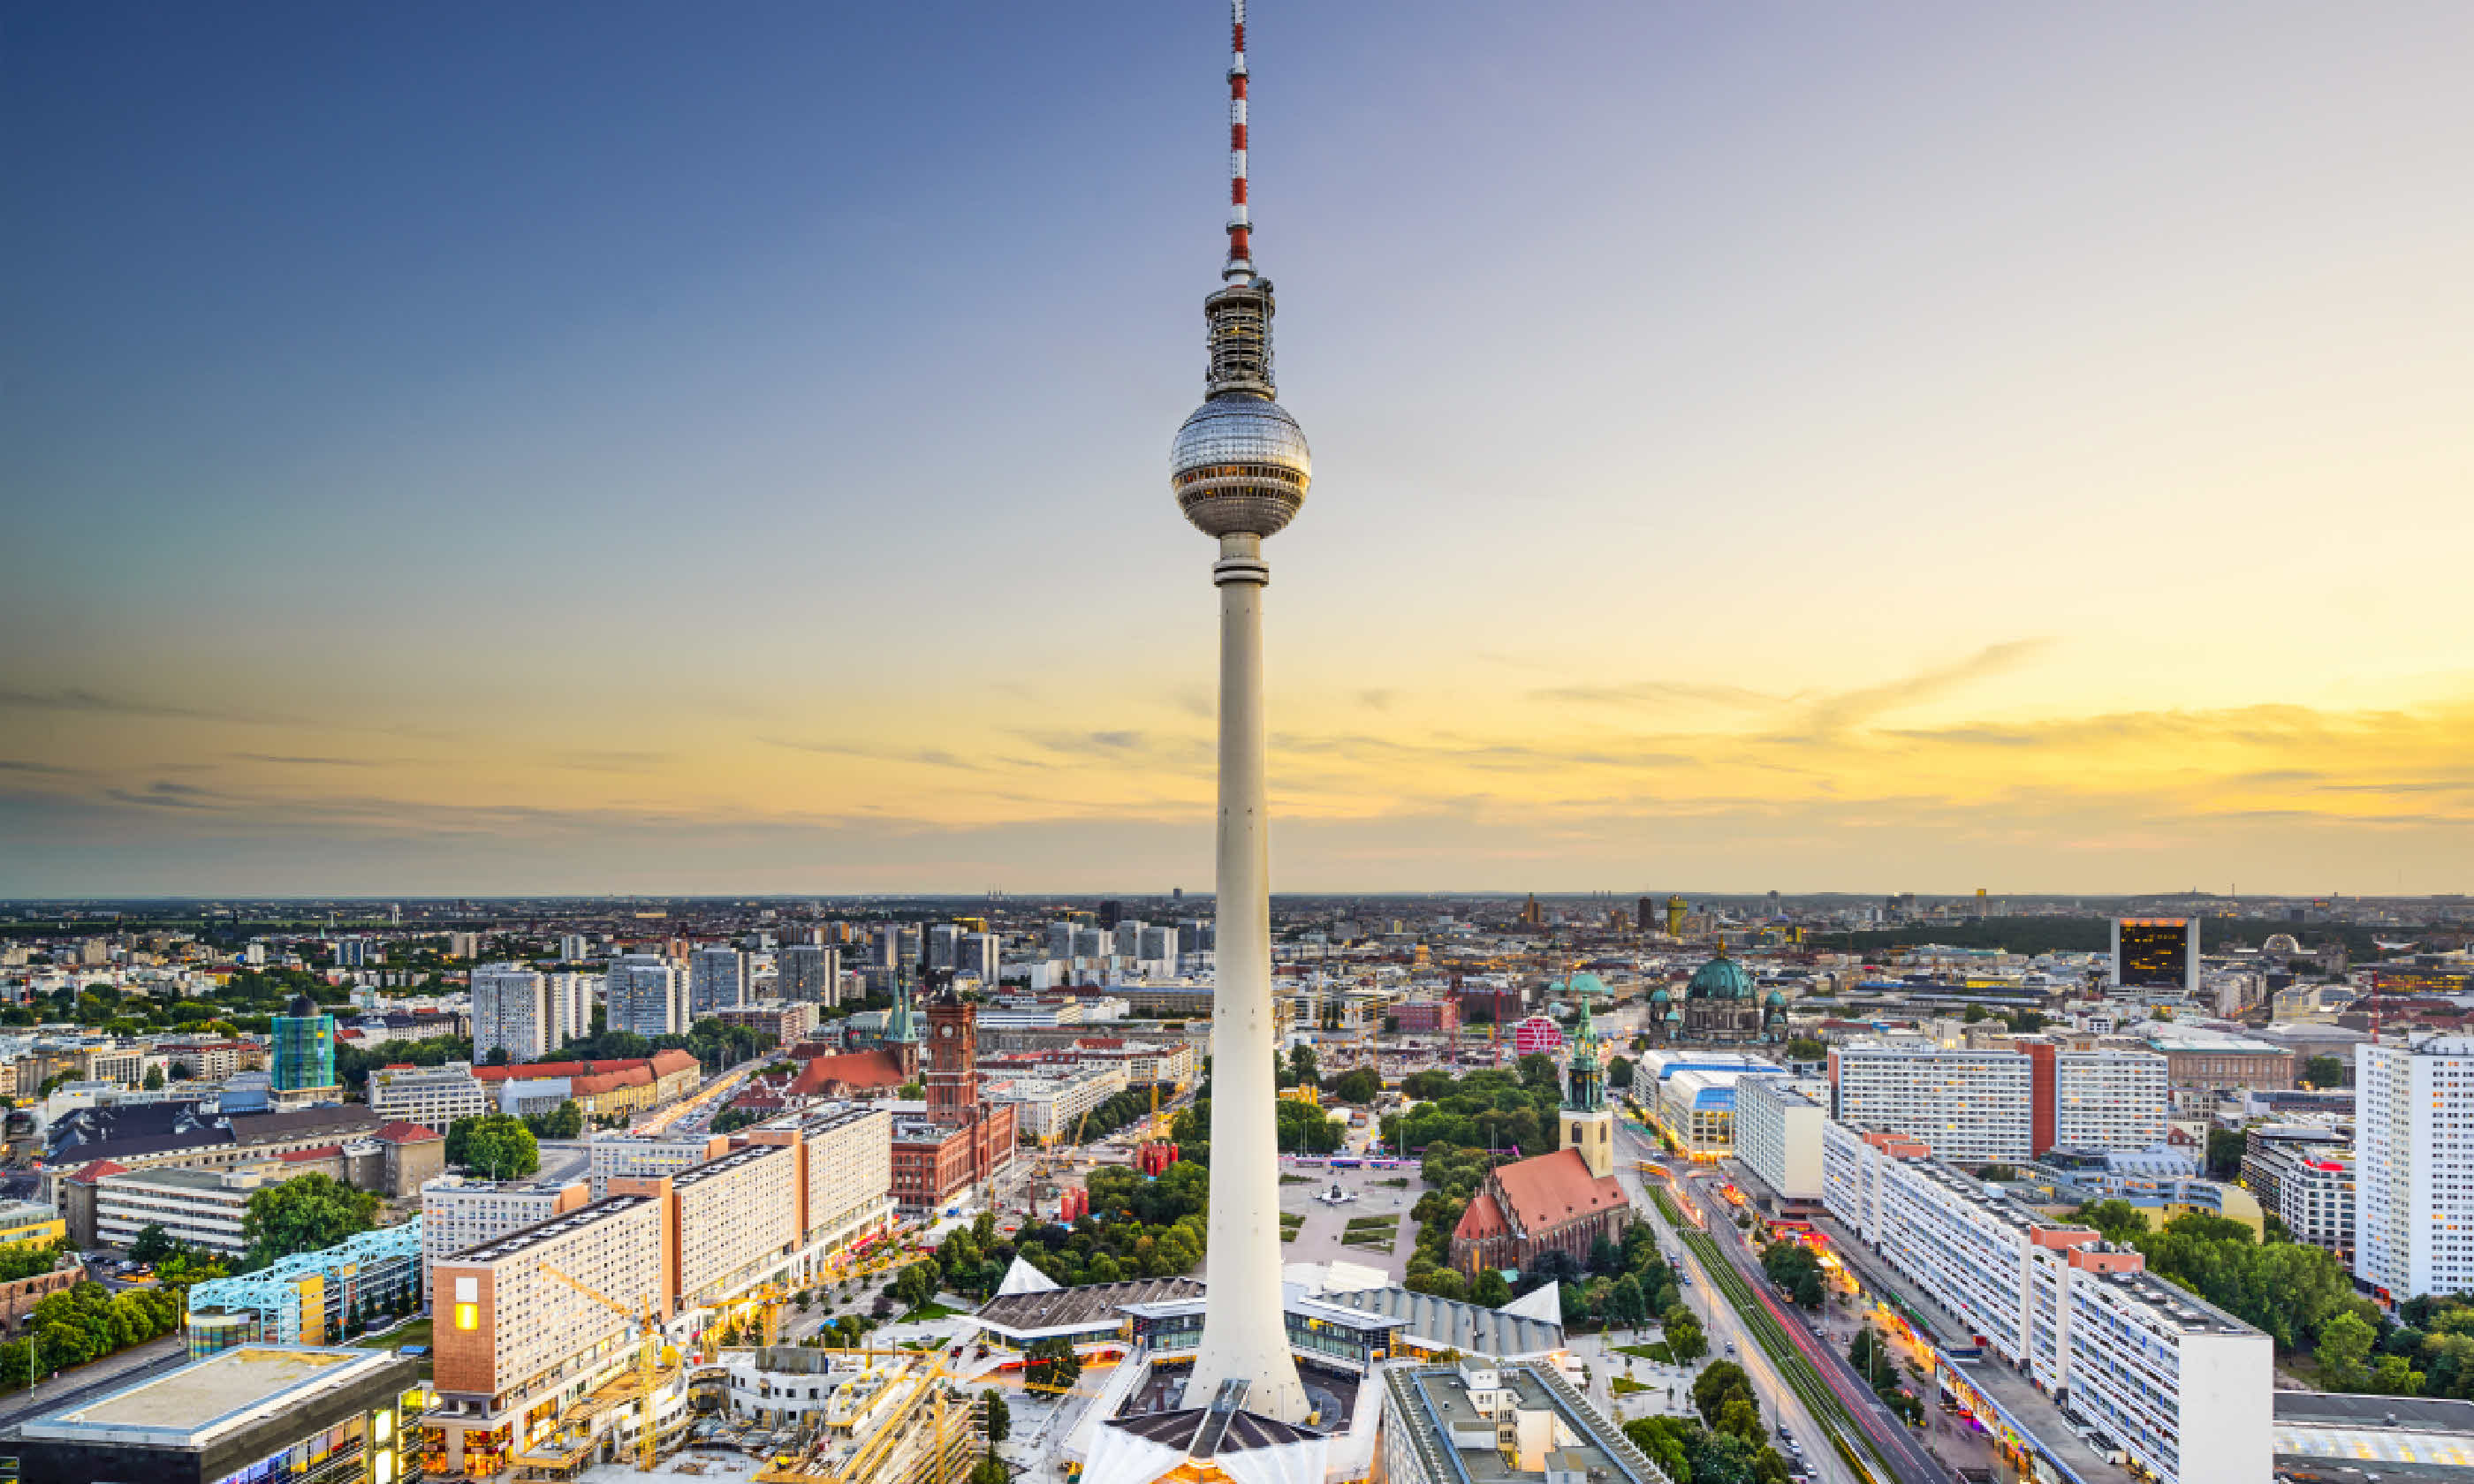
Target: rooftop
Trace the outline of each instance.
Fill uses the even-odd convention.
[[[403,1364],[387,1352],[297,1346],[245,1346],[225,1352],[23,1425],[24,1436],[68,1440],[109,1438],[162,1447],[200,1447],[216,1434],[242,1424],[298,1406],[311,1394],[354,1381],[387,1366]]]
[[[1563,1350],[1565,1339],[1561,1326],[1395,1286],[1322,1295],[1331,1303],[1401,1321],[1400,1331],[1406,1337],[1431,1349],[1451,1349],[1504,1357],[1524,1357]]]
[[[646,1196],[614,1195],[501,1235],[481,1245],[457,1254],[447,1260],[461,1264],[496,1263],[585,1226],[652,1204]]]
[[[981,1308],[976,1317],[986,1328],[1020,1334],[1071,1329],[1116,1323],[1119,1310],[1126,1305],[1201,1298],[1205,1290],[1201,1282],[1180,1276],[999,1295]]]
[[[1447,1366],[1393,1368],[1383,1376],[1394,1401],[1393,1414],[1405,1422],[1411,1444],[1425,1460],[1427,1474],[1464,1484],[1510,1484],[1538,1477],[1513,1469],[1496,1448],[1493,1420],[1471,1403],[1463,1371]],[[1628,1484],[1671,1484],[1662,1472],[1543,1365],[1508,1363],[1497,1368],[1500,1384],[1514,1393],[1514,1405],[1524,1410],[1553,1410],[1576,1442],[1554,1451],[1546,1461],[1549,1473],[1567,1472],[1594,1481],[1624,1481]],[[1483,1433],[1483,1446],[1460,1448],[1454,1432]]]

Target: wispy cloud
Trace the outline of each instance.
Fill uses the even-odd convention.
[[[613,773],[641,773],[651,772],[674,760],[675,754],[655,751],[595,750],[570,750],[553,754],[552,761],[556,767],[580,771]]]
[[[820,755],[848,756],[873,760],[918,764],[926,766],[982,773],[993,771],[987,765],[965,758],[947,750],[930,748],[897,750],[840,743],[805,741],[769,737],[761,739],[770,746]]]
[[[299,725],[298,718],[223,707],[185,706],[117,696],[77,687],[37,690],[0,686],[0,707],[61,712],[247,723],[254,725]]]
[[[323,767],[373,768],[400,763],[403,759],[379,759],[316,755],[282,754],[248,752],[237,752],[228,755],[237,759],[283,765]]]
[[[2018,668],[2050,647],[2050,639],[2029,638],[1988,645],[1960,660],[1879,684],[1838,693],[1807,705],[1797,735],[1808,740],[1829,739],[1885,714],[1945,696],[1974,682]]]

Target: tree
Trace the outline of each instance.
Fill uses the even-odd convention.
[[[2369,1326],[2350,1311],[2340,1314],[2321,1328],[2315,1355],[2323,1382],[2330,1391],[2347,1392],[2363,1390],[2366,1378],[2365,1362],[2375,1337]]]
[[[1637,1328],[1648,1320],[1648,1304],[1639,1279],[1628,1271],[1612,1284],[1603,1308],[1604,1318],[1611,1328]]]
[[[177,1245],[159,1223],[149,1223],[140,1229],[128,1249],[129,1257],[135,1261],[151,1264],[160,1261],[178,1250]]]
[[[1788,1060],[1809,1062],[1826,1060],[1828,1052],[1827,1044],[1819,1040],[1807,1037],[1798,1037],[1788,1040],[1783,1053]]]
[[[357,1190],[322,1173],[312,1172],[253,1192],[244,1209],[242,1236],[249,1247],[249,1265],[259,1268],[279,1257],[328,1248],[375,1226],[380,1200],[373,1193]]]
[[[1061,1336],[1035,1341],[1026,1350],[1026,1380],[1031,1385],[1052,1388],[1059,1392],[1069,1390],[1079,1382],[1082,1367],[1070,1340]]]
[[[2211,1127],[2208,1134],[2206,1164],[2209,1175],[2219,1180],[2230,1180],[2239,1174],[2247,1144],[2247,1133],[2242,1130],[2228,1130]]]
[[[1991,1014],[1983,1005],[1971,1002],[1964,1009],[1962,1016],[1963,1024],[1975,1024],[1988,1018]]]
[[[2128,1242],[2147,1233],[2148,1229],[2145,1218],[2137,1208],[2121,1199],[2106,1199],[2083,1204],[2073,1212],[2074,1219],[2083,1225],[2094,1228],[2108,1241],[2119,1243]]]
[[[1292,1047],[1289,1056],[1289,1084],[1300,1086],[1320,1086],[1319,1064],[1313,1048],[1303,1043]]]
[[[1754,1437],[1758,1438],[1759,1430],[1758,1404],[1754,1398],[1749,1377],[1739,1365],[1733,1361],[1719,1360],[1708,1366],[1694,1381],[1691,1393],[1695,1408],[1713,1430],[1720,1430],[1727,1401],[1739,1397],[1752,1406]]]
[[[1373,1067],[1357,1067],[1339,1075],[1332,1083],[1328,1090],[1335,1101],[1367,1106],[1374,1102],[1382,1090],[1381,1075]]]
[[[1587,1262],[1589,1273],[1610,1277],[1621,1269],[1622,1261],[1620,1250],[1613,1239],[1602,1232],[1593,1238]]]
[[[1663,1318],[1663,1340],[1678,1364],[1689,1365],[1709,1352],[1707,1339],[1697,1320],[1692,1317],[1688,1309],[1677,1304],[1667,1310]]]
[[[2343,1087],[2348,1080],[2346,1063],[2335,1056],[2322,1055],[2310,1058],[2305,1065],[2302,1080],[2314,1089],[2332,1089]]]
[[[992,1447],[1007,1440],[1010,1435],[1010,1417],[1009,1408],[1003,1390],[992,1387],[982,1392],[983,1410],[987,1442]]]
[[[142,1083],[143,1089],[147,1090],[160,1090],[166,1083],[164,1068],[160,1065],[152,1065],[147,1068]]]
[[[1819,1310],[1826,1297],[1826,1286],[1817,1268],[1804,1273],[1797,1281],[1794,1292],[1794,1301],[1808,1311]]]
[[[1635,1064],[1631,1059],[1618,1055],[1609,1062],[1607,1071],[1607,1086],[1615,1089],[1629,1089],[1633,1084],[1635,1075]]]
[[[1467,1301],[1491,1308],[1498,1307],[1513,1297],[1509,1284],[1500,1271],[1492,1268],[1483,1268],[1469,1285]]]
[[[486,1065],[494,1066],[504,1066],[510,1065],[513,1059],[510,1049],[503,1044],[493,1046],[486,1059]]]
[[[447,1162],[485,1173],[494,1179],[518,1178],[535,1173],[540,1167],[537,1138],[522,1119],[512,1114],[489,1113],[453,1121],[449,1128],[443,1155]]]

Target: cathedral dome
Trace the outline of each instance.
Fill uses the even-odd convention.
[[[1764,1004],[1773,1007],[1783,1007],[1786,1003],[1786,999],[1782,991],[1774,989],[1765,996]]]
[[[1754,989],[1749,976],[1735,961],[1722,954],[1703,965],[1692,976],[1686,991],[1687,999],[1747,1000],[1753,998]]]
[[[1653,991],[1650,998],[1652,1003],[1661,1005],[1670,1003],[1673,996],[1668,989],[1662,986]]]

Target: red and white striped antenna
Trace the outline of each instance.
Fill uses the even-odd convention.
[[[1227,226],[1228,249],[1224,280],[1242,280],[1253,277],[1249,237],[1248,151],[1248,72],[1246,57],[1245,0],[1231,0],[1231,61],[1228,73],[1230,103],[1230,214]]]

